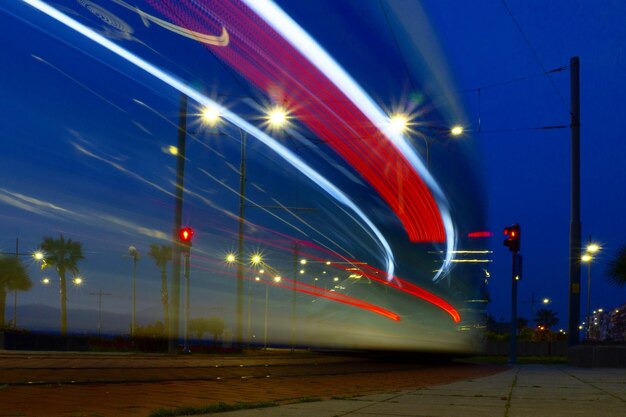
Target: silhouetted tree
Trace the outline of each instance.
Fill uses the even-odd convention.
[[[548,329],[558,324],[559,320],[556,313],[552,310],[548,309],[539,309],[536,314],[535,319],[537,326],[542,326]]]
[[[61,235],[59,239],[55,239],[51,237],[45,237],[39,248],[44,252],[44,259],[42,269],[51,266],[55,267],[60,279],[61,328],[61,335],[67,334],[67,311],[66,307],[67,303],[66,274],[68,271],[75,275],[79,273],[77,263],[84,258],[82,251],[82,244],[79,242],[75,242],[70,239],[67,240]]]
[[[32,282],[25,267],[17,257],[4,257],[0,257],[0,328],[5,327],[5,316],[6,298],[7,292],[14,291],[28,291],[32,286]]]
[[[169,326],[169,305],[168,296],[167,273],[167,265],[172,259],[172,248],[168,245],[164,245],[152,244],[150,247],[149,256],[153,258],[157,266],[161,272],[161,299],[164,311],[164,320],[165,334],[167,337]]]
[[[609,280],[612,283],[619,286],[623,286],[626,285],[626,244],[619,249],[619,250],[615,258],[609,262],[607,271]]]

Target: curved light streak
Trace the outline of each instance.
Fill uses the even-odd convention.
[[[165,29],[177,34],[209,45],[225,47],[228,45],[230,40],[229,35],[224,26],[219,36],[209,35],[181,27],[151,15],[121,0],[110,0],[115,3],[138,14],[146,26],[148,26],[148,21],[150,21]]]
[[[390,246],[380,231],[358,206],[333,184],[320,174],[314,170],[292,152],[264,132],[249,123],[234,113],[162,70],[123,48],[44,2],[37,0],[21,0],[45,14],[74,30],[143,70],[177,90],[205,106],[217,108],[223,118],[258,139],[288,162],[339,202],[353,210],[370,229],[367,234],[373,233],[385,254],[387,279],[392,280],[395,272],[394,257]]]
[[[316,41],[276,4],[269,0],[243,0],[245,4],[261,17],[275,30],[314,65],[357,106],[406,158],[428,186],[432,192],[439,209],[446,235],[446,254],[442,266],[432,280],[437,281],[441,279],[450,267],[453,256],[452,252],[456,246],[456,231],[450,213],[449,204],[441,188],[410,145],[404,135],[392,132],[389,128],[390,124],[389,116],[380,108],[354,80]]]

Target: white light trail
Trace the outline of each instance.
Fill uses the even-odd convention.
[[[270,0],[243,0],[251,9],[261,17],[280,34],[345,94],[393,144],[408,160],[430,189],[438,205],[446,234],[446,253],[441,270],[433,277],[433,281],[438,281],[449,268],[456,245],[456,231],[450,213],[448,201],[440,187],[408,142],[405,136],[389,129],[390,123],[389,117],[353,79],[315,40],[278,6]]]
[[[395,269],[393,253],[389,244],[380,231],[358,206],[353,202],[340,190],[324,177],[313,169],[288,149],[264,132],[249,123],[240,117],[176,78],[109,40],[46,3],[39,0],[21,0],[26,3],[86,37],[150,74],[170,86],[191,98],[204,106],[218,109],[222,117],[261,141],[315,183],[339,202],[352,210],[371,230],[367,233],[377,240],[385,254],[386,265],[388,280],[392,280]]]

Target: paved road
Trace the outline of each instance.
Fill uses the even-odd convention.
[[[183,356],[126,354],[22,353],[0,351],[0,416],[47,417],[65,416],[122,417],[147,416],[156,409],[186,406],[203,406],[219,402],[227,403],[273,401],[285,403],[314,398],[324,399],[403,390],[461,380],[500,372],[506,368],[458,363],[446,364],[434,364],[400,361],[383,361],[361,356],[322,354],[307,352],[257,352],[240,355],[199,355]]]
[[[626,416],[626,369],[586,369],[552,365],[523,365],[495,375],[442,385],[433,385],[411,390],[308,403],[297,403],[275,407],[205,415],[204,417],[396,417],[620,417]]]

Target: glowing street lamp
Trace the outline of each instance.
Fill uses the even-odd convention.
[[[286,124],[287,120],[287,111],[281,106],[276,106],[268,111],[267,116],[268,122],[271,128],[281,128]]]
[[[591,327],[590,310],[591,299],[590,301],[591,279],[591,264],[593,260],[594,255],[600,251],[601,247],[596,243],[591,243],[591,237],[589,237],[589,242],[586,248],[587,252],[581,256],[581,261],[587,264],[587,270],[588,274],[587,281],[588,286],[587,291],[587,319],[588,323],[587,328],[587,340],[590,336]]]
[[[268,319],[269,297],[269,289],[270,285],[266,284],[265,301],[265,305],[264,328],[264,348],[266,351],[267,347],[267,343],[268,323]],[[276,276],[272,279],[274,283],[278,283],[282,280],[281,276]]]
[[[464,132],[464,131],[463,127],[459,125],[454,125],[450,130],[450,134],[453,136],[459,136],[463,134]]]
[[[221,118],[221,115],[218,109],[213,107],[205,107],[201,113],[201,119],[203,123],[211,127],[216,126],[219,122]]]
[[[226,255],[225,260],[228,264],[233,263],[236,261],[236,255],[234,253],[230,253]]]
[[[79,286],[83,284],[83,278],[79,277],[74,277],[72,281],[75,286]]]

